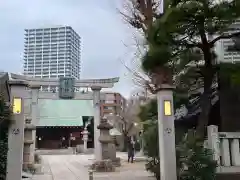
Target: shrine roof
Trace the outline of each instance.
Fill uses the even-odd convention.
[[[57,100],[45,99],[39,99],[38,103],[39,111],[39,121],[37,125],[38,127],[49,126],[83,126],[83,116],[94,116],[93,104],[93,100],[65,100],[61,99]]]

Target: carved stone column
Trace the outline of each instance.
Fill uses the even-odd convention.
[[[101,87],[92,87],[93,94],[93,98],[94,114],[94,150],[95,160],[102,160],[102,149],[100,141],[99,143],[100,132],[98,128],[97,128],[100,123],[101,114],[100,113],[100,93]]]

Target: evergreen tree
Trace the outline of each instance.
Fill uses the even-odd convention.
[[[178,178],[180,180],[215,180],[215,173],[217,164],[212,158],[212,152],[208,149],[203,147],[203,141],[198,139],[194,131],[190,131],[182,137],[183,133],[178,133],[176,128],[176,139],[180,139],[176,141],[177,166]],[[158,133],[157,108],[157,104],[156,100],[153,100],[146,105],[141,107],[141,110],[139,116],[142,120],[144,124],[144,131],[143,135],[144,143],[144,152],[148,159],[146,165],[146,169],[151,172],[155,175],[156,179],[160,180],[160,164],[158,144]]]
[[[7,162],[8,144],[8,129],[9,123],[11,119],[11,111],[9,106],[7,105],[2,97],[0,97],[0,180],[6,180]]]
[[[1,132],[0,137],[0,153],[1,151],[0,156],[0,180],[5,180],[6,178],[7,163],[7,159],[8,145],[8,137],[7,137],[8,135],[7,130],[2,127],[0,129]]]
[[[201,96],[200,104],[201,106],[201,113],[199,118],[199,122],[197,130],[199,137],[203,138],[205,129],[208,123],[208,117],[211,106],[212,86],[213,81],[216,75],[216,68],[215,64],[216,56],[213,49],[217,41],[224,39],[228,39],[240,36],[240,30],[231,28],[231,26],[240,16],[240,2],[232,0],[214,1],[216,0],[165,0],[164,14],[159,16],[148,31],[147,38],[149,47],[147,52],[142,61],[142,66],[145,71],[153,77],[153,84],[157,87],[164,83],[171,84],[172,72],[174,65],[179,64],[179,58],[182,54],[186,54],[193,50],[199,51],[204,62],[202,67],[200,67],[200,72],[203,77],[204,91]]]

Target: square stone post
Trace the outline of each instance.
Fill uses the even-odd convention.
[[[38,97],[40,86],[36,85],[30,85],[29,88],[31,88],[31,100],[30,104],[31,108],[31,114],[32,124],[36,126],[37,126],[38,120]],[[36,130],[33,130],[32,133],[32,137],[33,143],[30,147],[30,162],[33,163],[34,163],[34,157],[36,145]]]
[[[159,143],[160,166],[161,180],[177,180],[176,159],[175,135],[174,119],[173,100],[173,87],[169,85],[165,84],[167,85],[162,84],[161,88],[159,88],[157,93],[158,111],[158,121]]]
[[[11,123],[9,128],[8,143],[9,150],[8,151],[8,155],[7,160],[8,158],[7,169],[7,180],[21,180],[22,178],[23,153],[24,141],[24,132],[25,124],[23,102],[24,97],[26,94],[26,88],[28,84],[24,81],[16,81],[12,80],[8,83],[10,84],[11,99],[12,105],[14,103],[14,99],[18,99],[19,100],[16,108],[18,108],[17,112],[13,112],[13,122]]]
[[[91,87],[91,88],[93,92],[93,97],[94,115],[94,150],[95,160],[98,161],[102,160],[102,146],[100,142],[99,141],[100,134],[100,130],[97,128],[100,123],[101,114],[100,113],[100,93],[101,87]]]
[[[213,152],[213,159],[216,160],[219,166],[221,165],[220,162],[220,143],[218,131],[218,126],[213,125],[209,125],[211,126],[208,126],[207,130],[208,138],[208,148],[210,148]]]

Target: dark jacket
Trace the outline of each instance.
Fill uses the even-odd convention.
[[[128,156],[134,156],[134,144],[133,143],[129,143],[128,146]]]

